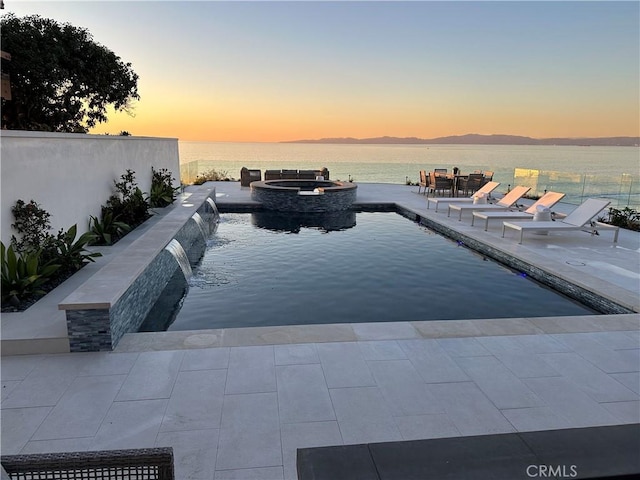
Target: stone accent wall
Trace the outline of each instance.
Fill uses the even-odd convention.
[[[85,352],[107,350],[112,350],[112,340],[109,317],[109,309],[87,309],[85,310],[76,310],[68,311],[66,315],[71,352]]]
[[[178,267],[175,259],[167,250],[163,250],[149,265],[144,271],[131,285],[110,310],[110,316],[111,334],[114,348],[125,333],[136,332],[157,300],[160,294]],[[71,343],[72,352],[75,346]]]
[[[305,190],[305,186],[300,186],[298,181],[290,180],[291,186],[270,185],[265,182],[253,182],[251,186],[252,200],[260,202],[265,209],[270,210],[300,212],[308,213],[338,211],[350,209],[356,198],[357,192],[355,184],[342,184],[338,182],[310,182],[325,190],[322,194],[312,194],[313,187],[306,188],[308,195],[299,195],[299,190]]]
[[[125,333],[137,332],[164,289],[179,268],[177,261],[169,251],[163,249],[151,259],[140,275],[133,279],[123,278],[123,282],[131,282],[123,294],[109,308],[97,309],[68,309],[66,312],[71,352],[112,350]],[[166,245],[174,238],[182,245],[192,265],[198,262],[204,252],[206,244],[202,231],[193,218],[188,217],[185,222],[171,238],[167,237]],[[211,207],[205,199],[196,210],[209,227],[208,235],[215,229],[215,219]],[[151,230],[144,235],[159,235],[157,230]],[[144,236],[136,241],[144,241]],[[174,208],[184,208],[179,205]]]

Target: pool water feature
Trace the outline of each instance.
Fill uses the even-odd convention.
[[[172,239],[165,248],[165,250],[169,251],[176,261],[186,280],[190,279],[193,273],[188,256],[184,249],[178,240]]]
[[[166,315],[149,317],[140,331],[184,330],[283,325],[496,318],[589,315],[594,311],[510,269],[395,213],[364,212],[356,214],[356,227],[330,230],[303,226],[298,229],[261,228],[266,212],[260,212],[261,221],[256,222],[251,214],[223,214],[216,234],[210,237],[203,259],[195,268],[186,294],[170,308],[163,309]]]
[[[215,189],[205,185],[185,196],[159,215],[151,219],[146,227],[136,239],[123,248],[108,262],[58,304],[58,308],[65,311],[69,350],[73,352],[112,350],[125,334],[139,331],[141,325],[164,299],[159,297],[172,285],[171,292],[179,293],[186,290],[190,267],[198,263],[207,245],[207,240],[215,231],[218,222],[211,222],[215,217],[215,210],[208,199],[215,194]],[[178,303],[182,294],[171,305]]]
[[[208,236],[208,228],[204,221],[198,212],[194,212],[192,216],[192,218],[198,226],[199,229],[205,241]]]
[[[213,218],[215,222],[219,222],[220,214],[216,204],[215,203],[213,199],[209,197],[206,200],[212,211]],[[214,196],[215,194],[215,188],[214,190]]]

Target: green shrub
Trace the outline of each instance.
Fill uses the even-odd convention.
[[[152,179],[149,197],[149,204],[152,208],[159,207],[165,207],[173,203],[180,187],[173,187],[173,181],[175,180],[170,172],[165,168],[156,171],[152,166]]]
[[[102,209],[103,218],[106,211],[110,212],[114,219],[125,223],[133,228],[141,224],[150,216],[148,211],[149,207],[143,193],[137,185],[134,171],[127,169],[125,174],[121,175],[121,182],[114,181],[116,193],[109,198],[106,205]]]
[[[194,182],[195,185],[201,185],[208,181],[227,181],[229,180],[227,171],[217,172],[214,168],[209,170],[198,174]]]
[[[94,238],[90,242],[91,245],[111,245],[128,233],[132,229],[128,224],[114,220],[112,211],[103,209],[101,220],[93,216],[90,217],[90,231],[94,234]]]
[[[89,252],[84,248],[96,236],[90,231],[77,238],[77,224],[65,231],[61,229],[55,236],[50,233],[50,214],[43,209],[33,200],[28,203],[18,200],[12,210],[15,220],[13,225],[19,236],[11,236],[11,244],[7,250],[2,245],[2,308],[8,301],[11,306],[24,308],[25,302],[52,289],[96,257],[102,256],[97,252]]]
[[[602,217],[598,219],[603,222],[623,228],[636,231],[640,231],[640,212],[627,206],[622,209],[617,209],[610,206],[608,213],[608,218]]]
[[[53,237],[49,232],[51,227],[49,219],[50,215],[46,210],[42,209],[38,203],[31,199],[28,204],[19,198],[11,210],[14,217],[15,221],[11,226],[18,232],[19,238],[11,236],[11,243],[18,254],[26,253],[30,251],[40,250],[50,243]]]
[[[53,274],[59,269],[60,265],[56,264],[40,264],[41,251],[31,251],[22,255],[16,254],[12,245],[7,249],[4,244],[0,241],[1,273],[1,298],[3,306],[7,304],[17,306],[22,302],[31,298],[46,293],[40,287],[51,279]]]

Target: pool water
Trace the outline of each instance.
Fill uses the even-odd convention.
[[[237,327],[312,324],[556,316],[595,314],[592,310],[510,269],[395,213],[357,212],[354,226],[349,222],[341,229],[307,226],[310,222],[297,222],[276,212],[268,222],[263,211],[258,217],[254,214],[223,214],[216,232],[211,237],[203,257],[195,269],[185,294],[178,288],[171,287],[178,297],[172,301],[173,307],[158,308],[141,330],[189,330]],[[158,311],[165,311],[165,318],[159,318]],[[283,220],[281,229],[277,227],[279,219]]]

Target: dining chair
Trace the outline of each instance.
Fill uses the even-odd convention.
[[[420,189],[424,187],[423,195],[426,193],[429,186],[429,179],[425,170],[420,170],[419,173],[419,186],[418,193],[420,193]]]
[[[449,191],[450,197],[453,193],[454,179],[441,175],[436,175],[435,171],[433,172],[429,172],[429,191],[433,192],[435,196],[438,190],[442,191],[442,195],[445,195],[445,191]]]
[[[458,191],[462,191],[465,196],[467,196],[471,193],[473,193],[481,188],[483,184],[483,174],[479,173],[473,173],[464,178],[459,178],[460,182],[458,187]]]
[[[493,180],[494,171],[485,171],[484,174],[483,185]]]

